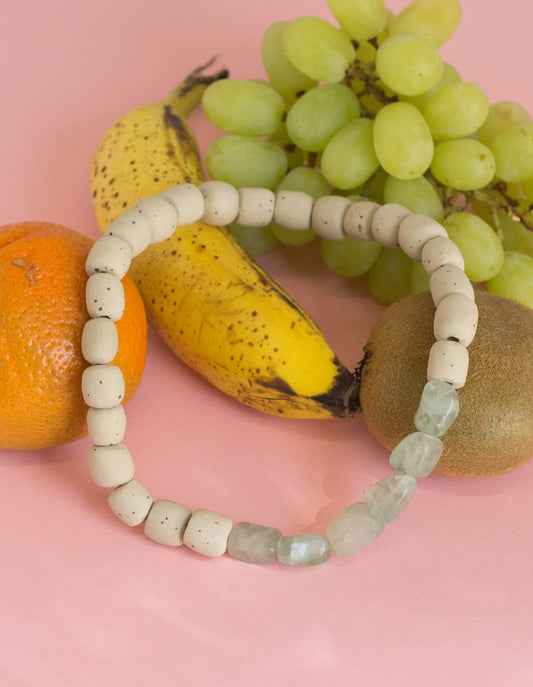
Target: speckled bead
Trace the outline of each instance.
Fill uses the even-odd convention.
[[[377,209],[372,218],[371,227],[372,234],[375,240],[383,246],[394,247],[398,247],[398,234],[401,221],[411,212],[405,207],[396,203],[389,203],[383,205]]]
[[[200,220],[204,213],[205,207],[204,198],[199,188],[193,184],[187,183],[183,183],[162,191],[159,196],[170,203],[176,213],[176,219],[175,221],[177,226],[185,226]]]
[[[126,414],[122,403],[110,408],[89,408],[87,414],[87,420],[88,434],[93,444],[103,446],[113,445],[122,442],[124,438],[127,424],[126,419]]]
[[[478,321],[478,309],[474,300],[467,296],[459,293],[452,293],[442,299],[436,309],[434,317],[434,334],[437,341],[450,339],[457,341],[467,348],[472,341],[476,332]]]
[[[150,241],[151,245],[165,240],[171,237],[175,230],[177,223],[177,214],[176,210],[172,204],[162,196],[155,196],[151,197],[147,197],[139,201],[131,209],[145,219],[149,226],[151,234]]]
[[[443,443],[438,437],[429,435],[422,432],[413,432],[402,439],[396,446],[391,453],[390,458],[390,463],[392,467],[402,471],[414,477],[419,478],[427,477],[433,470],[437,464],[442,454],[443,448]]]
[[[131,454],[123,442],[109,446],[92,446],[89,452],[89,469],[93,479],[96,484],[101,487],[116,487],[131,481],[133,478],[135,469]]]
[[[193,513],[186,527],[183,537],[183,543],[189,548],[202,555],[210,557],[217,557],[221,556],[226,552],[228,540],[232,527],[232,521],[227,517],[212,511],[200,509]]]
[[[204,199],[204,210],[201,221],[217,226],[223,226],[234,222],[239,213],[239,195],[237,189],[229,183],[218,180],[210,180],[200,184],[199,189]]]
[[[125,389],[125,384],[123,375],[121,369],[114,365],[109,364],[105,365],[92,365],[84,369],[82,375],[82,392],[85,403],[90,407],[99,408],[111,408],[121,403],[124,397]]]
[[[421,262],[426,272],[430,275],[435,271],[444,265],[452,265],[464,271],[464,260],[460,251],[456,244],[448,238],[442,237],[436,237],[426,242],[423,247],[421,253]]]
[[[144,217],[136,210],[130,209],[117,217],[109,224],[104,234],[120,238],[127,242],[131,249],[133,257],[137,256],[147,248],[151,241],[151,231],[150,226]]]
[[[352,556],[374,541],[383,531],[384,525],[373,517],[365,503],[357,502],[347,507],[332,521],[327,530],[327,537],[337,555],[343,557]]]
[[[405,510],[411,501],[416,491],[416,479],[412,476],[400,472],[396,472],[380,480],[370,487],[366,493],[365,500],[370,512],[375,519],[385,524],[395,521]]]
[[[113,321],[117,321],[122,317],[125,307],[125,298],[123,284],[119,278],[113,274],[105,273],[98,273],[90,276],[86,282],[85,297],[86,305],[88,313],[91,318],[106,317]]]
[[[94,243],[87,257],[85,266],[86,272],[89,276],[98,273],[110,273],[121,279],[127,274],[132,260],[132,250],[126,241],[116,236],[104,235]]]
[[[229,556],[242,561],[253,564],[266,564],[271,563],[277,560],[277,548],[281,533],[279,529],[246,522],[240,522],[233,527],[228,540],[227,552]]]
[[[153,504],[153,500],[151,496],[144,486],[137,481],[132,479],[128,482],[119,486],[112,491],[108,498],[109,505],[117,517],[129,526],[136,526],[142,523],[146,519]]]
[[[315,201],[312,212],[311,225],[316,234],[326,239],[339,241],[345,238],[345,234],[343,228],[343,222],[345,214],[351,204],[350,200],[341,196],[323,196]]]
[[[372,231],[372,221],[375,214],[381,205],[372,201],[358,201],[352,203],[348,208],[343,219],[343,231],[346,236],[362,241],[375,241]]]
[[[191,516],[191,511],[185,506],[179,503],[168,500],[160,499],[155,501],[145,521],[144,528],[144,533],[147,537],[160,544],[168,546],[178,547],[183,544],[183,536],[188,522]]]
[[[238,188],[239,200],[239,213],[235,221],[243,226],[252,227],[257,227],[266,226],[272,221],[275,204],[275,195],[271,190],[262,188]]]
[[[438,306],[442,299],[453,293],[460,293],[472,299],[476,298],[472,284],[463,270],[451,265],[444,265],[432,273],[430,277],[430,289],[433,300],[435,306]]]
[[[104,317],[99,317],[88,320],[85,324],[82,332],[81,343],[82,355],[87,362],[94,364],[103,364],[110,363],[115,357],[117,353],[119,344],[118,332],[115,324],[110,318]]]
[[[469,356],[467,348],[460,343],[449,340],[443,341],[436,341],[430,349],[427,367],[427,376],[428,380],[437,380],[446,382],[456,389],[463,387],[466,381],[469,363]]]
[[[328,560],[331,554],[332,547],[327,538],[320,534],[309,533],[280,537],[277,550],[278,561],[284,564],[292,566],[303,567],[318,565]]]
[[[313,197],[303,192],[288,190],[281,190],[276,193],[274,213],[273,220],[280,227],[295,231],[306,231],[310,229],[312,212],[314,201]]]
[[[437,237],[443,237],[447,239],[448,235],[444,227],[434,219],[426,215],[418,213],[411,213],[401,220],[398,232],[398,242],[404,253],[414,260],[419,261],[421,257],[421,252],[424,245],[428,240]]]

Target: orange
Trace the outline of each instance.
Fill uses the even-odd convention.
[[[86,435],[86,406],[81,395],[81,374],[87,364],[81,353],[81,333],[88,318],[85,302],[85,260],[93,242],[90,238],[61,225],[44,222],[25,222],[0,227],[0,399],[0,448],[21,450],[42,449],[72,441]],[[119,335],[119,350],[113,363],[120,367],[124,375],[126,386],[125,404],[131,399],[140,381],[145,362],[147,323],[142,299],[132,279],[127,275],[123,281],[126,305],[123,317],[116,323]]]

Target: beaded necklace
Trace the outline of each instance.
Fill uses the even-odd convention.
[[[207,181],[199,186],[181,184],[144,199],[112,221],[101,238],[96,241],[87,258],[86,304],[90,318],[82,331],[82,355],[89,364],[82,374],[82,394],[88,408],[87,421],[90,440],[89,468],[96,485],[112,489],[107,502],[118,518],[131,527],[144,524],[144,534],[158,543],[174,547],[185,546],[205,556],[218,557],[225,554],[248,563],[264,564],[276,561],[293,566],[317,565],[329,559],[333,551],[340,556],[352,556],[376,539],[387,524],[396,520],[406,509],[414,495],[418,479],[429,475],[443,453],[442,437],[458,415],[459,402],[456,390],[465,384],[468,367],[468,349],[477,328],[478,312],[472,286],[465,274],[463,257],[441,224],[426,215],[412,213],[401,205],[352,200],[332,195],[315,200],[305,193],[293,191],[274,192],[261,188],[236,188],[222,181]],[[221,226],[234,221],[249,227],[267,226],[273,219],[279,226],[297,231],[312,229],[320,236],[337,241],[349,236],[362,241],[376,241],[385,246],[398,246],[411,258],[421,262],[430,277],[430,289],[435,307],[434,326],[435,341],[430,350],[427,367],[427,379],[414,420],[416,431],[403,438],[389,455],[393,473],[373,484],[366,492],[364,501],[353,503],[336,516],[327,529],[326,535],[310,533],[282,536],[279,529],[246,522],[234,524],[227,516],[205,509],[192,511],[180,503],[165,499],[154,500],[146,488],[134,478],[134,463],[125,443],[124,379],[121,370],[111,363],[119,349],[116,323],[124,312],[124,293],[121,280],[128,272],[132,259],[152,244],[167,240],[177,228],[200,220]]]

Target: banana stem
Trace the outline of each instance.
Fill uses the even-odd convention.
[[[195,108],[199,105],[203,93],[208,85],[218,80],[224,79],[229,77],[229,73],[227,69],[222,69],[210,75],[204,73],[215,61],[217,57],[213,57],[205,64],[198,67],[189,74],[169,95],[164,102],[170,104],[179,111],[182,116],[187,118]]]

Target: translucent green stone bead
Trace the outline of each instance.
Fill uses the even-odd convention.
[[[383,523],[375,519],[370,512],[366,504],[362,502],[357,502],[344,509],[331,523],[327,531],[327,536],[337,555],[344,557],[353,555],[375,540],[383,531]]]
[[[301,567],[318,565],[329,559],[332,548],[330,543],[324,535],[316,534],[298,534],[300,535],[282,536],[279,541],[277,555],[280,562],[288,565]]]
[[[229,536],[227,552],[229,556],[248,563],[257,564],[265,564],[273,562],[277,560],[277,550],[278,544],[281,534],[279,529],[259,525],[246,522],[240,522],[234,526]]]
[[[435,437],[439,437],[443,435],[453,423],[457,416],[459,411],[459,399],[456,391],[449,383],[437,380],[430,380],[425,385],[419,405],[415,414],[414,424],[419,431]]]
[[[395,521],[406,509],[414,495],[416,488],[416,479],[410,475],[399,472],[388,476],[378,481],[367,491],[365,499],[367,505],[370,512],[375,519],[386,524]]]
[[[390,463],[392,467],[402,471],[414,477],[425,477],[430,474],[438,462],[442,454],[443,448],[443,443],[439,438],[420,432],[414,432],[401,440],[391,453],[390,458]]]

